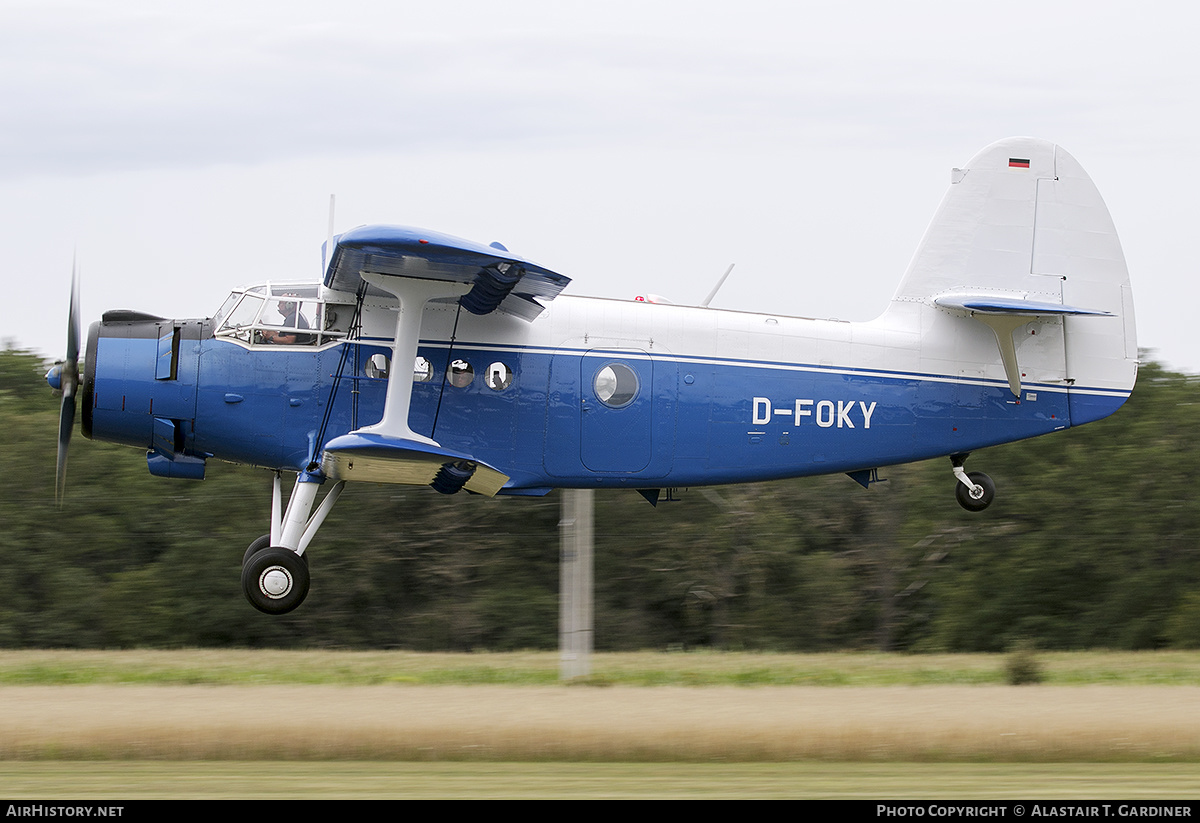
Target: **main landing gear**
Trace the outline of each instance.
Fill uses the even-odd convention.
[[[953,472],[958,481],[955,491],[957,501],[963,508],[973,512],[981,511],[987,508],[993,500],[995,495],[995,485],[987,474],[980,472],[965,472],[964,465],[969,453],[958,453],[950,456],[953,468]]]
[[[285,512],[281,514],[281,476],[277,472],[274,479],[271,532],[260,537],[250,544],[244,555],[241,578],[243,592],[250,604],[260,611],[274,615],[286,614],[296,608],[306,599],[310,584],[308,561],[304,552],[344,488],[344,481],[334,485],[313,515],[309,517],[322,477],[302,472],[298,477]]]
[[[308,594],[310,582],[307,557],[286,548],[267,546],[252,555],[243,567],[241,578],[244,594],[254,607],[267,614],[282,614],[292,611],[302,603]]]

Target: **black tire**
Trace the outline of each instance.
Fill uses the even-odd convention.
[[[993,501],[995,494],[995,485],[987,474],[980,472],[971,472],[966,475],[972,483],[982,488],[982,493],[977,497],[972,496],[972,490],[960,482],[956,482],[956,488],[955,492],[958,503],[966,510],[976,512],[986,509]]]
[[[260,537],[251,543],[244,554],[242,564],[244,568],[247,561],[255,554],[270,546],[270,535],[268,534]],[[298,555],[304,562],[307,567],[308,564],[308,554]]]
[[[243,568],[250,557],[270,546],[270,534],[268,533],[254,540],[245,551],[242,563]]]
[[[286,548],[278,547],[268,547],[253,554],[243,567],[241,577],[243,592],[250,604],[260,611],[268,614],[277,615],[288,613],[303,603],[309,591],[310,577],[307,563],[303,557]]]

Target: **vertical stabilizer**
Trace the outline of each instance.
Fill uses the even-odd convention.
[[[893,319],[921,323],[923,359],[1006,380],[1014,396],[1029,382],[1069,387],[1073,425],[1111,414],[1127,397],[1136,377],[1137,347],[1128,269],[1109,212],[1091,179],[1072,156],[1053,143],[1029,138],[1009,138],[982,149],[963,169],[953,169],[949,188],[896,293],[888,313]]]

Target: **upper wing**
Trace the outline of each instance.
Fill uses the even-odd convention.
[[[441,233],[401,226],[371,225],[356,228],[337,237],[324,282],[327,287],[353,293],[360,285],[362,272],[472,285],[472,290],[461,298],[463,307],[476,314],[485,314],[498,309],[532,321],[543,309],[538,300],[548,301],[558,295],[570,282],[568,278],[510,253],[498,243],[487,246]]]

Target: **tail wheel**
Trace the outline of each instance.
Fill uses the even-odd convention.
[[[243,566],[241,580],[244,595],[255,608],[267,614],[278,615],[288,613],[302,604],[308,593],[310,582],[308,565],[303,556],[283,547],[267,547],[252,554]]]
[[[967,477],[974,486],[969,487],[960,482],[956,482],[956,488],[955,492],[958,503],[966,510],[976,512],[986,509],[994,499],[995,493],[995,485],[989,476],[982,472],[968,472]]]

